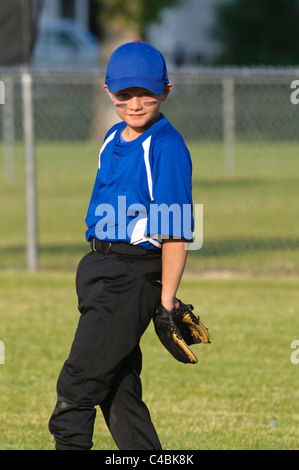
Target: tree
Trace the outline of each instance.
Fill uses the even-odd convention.
[[[99,35],[102,47],[101,56],[101,65],[105,67],[112,52],[120,45],[130,41],[146,39],[146,26],[153,22],[157,22],[160,18],[159,14],[162,9],[176,4],[182,0],[92,0],[94,9],[96,11]],[[114,108],[110,102],[104,94],[104,90],[100,88],[95,104],[96,109],[92,135],[91,139],[102,139],[107,130],[115,121],[115,113]]]
[[[220,55],[217,62],[221,64],[246,65],[293,65],[299,63],[299,30],[298,26],[299,18],[299,0],[232,0],[231,1],[219,4],[216,8],[216,25],[213,29],[212,34],[222,45],[223,51]]]
[[[103,63],[106,64],[107,60],[111,53],[117,46],[125,42],[137,39],[146,40],[146,28],[148,24],[160,21],[160,11],[164,8],[175,5],[183,0],[92,0],[96,6],[99,35],[103,45]]]

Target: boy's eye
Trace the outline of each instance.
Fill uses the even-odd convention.
[[[127,100],[129,99],[129,95],[126,93],[121,93],[116,95],[117,99],[122,100]]]
[[[118,100],[123,101],[129,100],[132,96],[128,93],[118,93],[115,95]],[[139,94],[140,97],[153,97],[154,95],[155,94],[149,91],[145,91]]]

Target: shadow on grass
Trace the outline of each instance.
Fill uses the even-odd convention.
[[[228,239],[216,239],[204,241],[202,248],[199,250],[189,250],[189,256],[194,257],[198,256],[203,257],[229,256],[244,253],[252,253],[261,251],[274,252],[280,250],[299,250],[299,238],[254,238],[250,239],[238,238],[230,238]],[[40,245],[38,250],[39,252],[39,257],[45,260],[51,258],[51,260],[57,259],[57,265],[59,265],[59,259],[69,259],[71,263],[83,256],[90,250],[89,244],[80,243],[66,244],[61,243],[53,245]],[[10,267],[10,263],[14,267],[21,267],[26,261],[26,245],[21,245],[15,246],[11,245],[9,246],[0,248],[0,269]]]
[[[46,269],[50,268],[61,269],[73,269],[77,267],[78,262],[90,249],[89,244],[74,243],[72,244],[39,245],[38,250],[39,266]],[[19,245],[15,246],[11,245],[6,247],[0,247],[0,269],[25,269],[27,264],[26,259],[26,245]]]
[[[249,239],[239,238],[230,238],[228,239],[216,239],[204,241],[202,248],[199,250],[190,250],[190,254],[195,256],[200,253],[200,257],[228,256],[240,253],[246,253],[262,251],[274,252],[280,250],[299,250],[299,238],[253,238]]]

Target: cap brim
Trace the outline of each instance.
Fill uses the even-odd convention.
[[[117,79],[107,80],[106,83],[108,89],[111,93],[115,93],[128,88],[135,87],[140,87],[149,90],[154,93],[159,95],[163,93],[165,83],[147,79],[139,78],[134,77],[134,78]]]

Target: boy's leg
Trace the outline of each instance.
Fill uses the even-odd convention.
[[[142,356],[139,344],[124,362],[116,377],[111,390],[106,398],[100,405],[108,427],[115,442],[120,450],[161,450],[162,448],[148,410],[145,404],[142,400],[142,389],[140,377],[142,362]]]
[[[149,264],[149,273],[160,266],[159,260],[145,263],[141,260],[122,260],[111,254],[89,253],[79,264],[77,276],[77,287],[81,317],[69,357],[62,368],[57,385],[58,402],[49,423],[50,432],[55,435],[56,449],[90,449],[92,445],[92,438],[95,415],[95,405],[103,402],[109,393],[116,376],[127,356],[132,352],[149,322],[153,313],[159,302],[160,291],[156,284],[149,281],[143,270]]]
[[[96,416],[96,411],[93,405],[79,405],[78,403],[69,401],[58,394],[58,399],[54,410],[49,422],[49,429],[55,438],[57,450],[90,450],[93,445],[92,439],[95,416]]]

